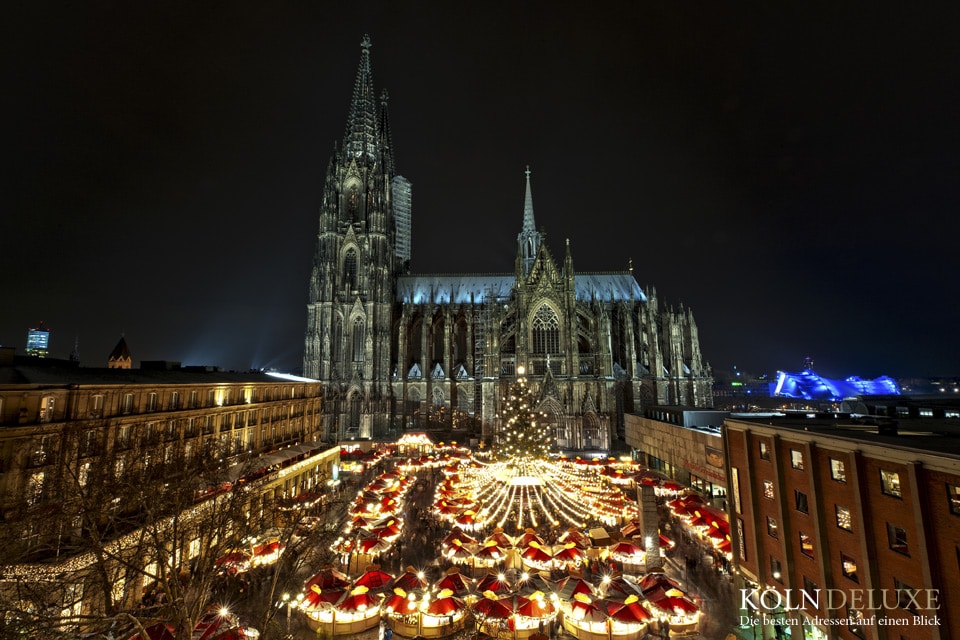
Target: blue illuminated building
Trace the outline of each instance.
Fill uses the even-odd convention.
[[[834,380],[822,377],[810,369],[806,369],[799,373],[778,372],[775,382],[770,383],[770,397],[794,398],[810,400],[839,401],[845,398],[886,395],[900,395],[900,388],[896,381],[886,375],[870,380],[865,380],[853,375],[843,380]]]

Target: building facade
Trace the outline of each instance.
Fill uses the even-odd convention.
[[[792,637],[839,638],[854,640],[947,639],[960,633],[960,458],[957,453],[960,431],[955,421],[938,431],[935,421],[926,421],[920,430],[902,422],[898,427],[870,425],[840,417],[828,420],[727,420],[724,427],[730,489],[729,513],[735,563],[745,589],[778,593],[751,599],[743,613],[765,620],[780,619],[781,634],[789,630]],[[819,602],[803,601],[801,591],[814,595],[820,589]],[[775,627],[764,623],[768,634]]]
[[[672,403],[706,407],[712,403],[710,370],[701,354],[697,327],[690,309],[662,306],[655,291],[643,292],[631,270],[599,273],[576,273],[569,239],[562,257],[555,259],[535,225],[530,173],[527,169],[523,210],[513,273],[458,275],[415,275],[410,272],[413,241],[411,237],[412,185],[396,172],[385,94],[375,96],[370,60],[370,41],[365,37],[343,143],[335,150],[327,171],[320,210],[317,246],[310,280],[303,375],[323,382],[331,429],[343,434],[371,437],[421,426],[438,416],[478,424],[487,438],[497,433],[500,403],[519,366],[524,366],[562,449],[608,450],[614,438],[623,440],[623,414],[646,405]]]
[[[681,484],[692,488],[719,508],[725,508],[728,488],[725,467],[721,428],[728,412],[689,409],[681,407],[666,407],[652,406],[645,409],[643,415],[629,414],[625,415],[626,442],[630,447],[636,460],[645,466],[658,471]]]
[[[46,366],[16,361],[10,348],[0,350],[0,602],[13,590],[28,592],[30,583],[77,578],[76,589],[46,588],[38,592],[61,599],[44,605],[62,609],[64,619],[81,614],[103,615],[103,595],[87,577],[94,562],[91,551],[109,545],[118,559],[138,522],[149,522],[142,505],[131,511],[135,498],[174,510],[171,493],[183,493],[183,510],[203,509],[226,489],[243,483],[241,522],[226,523],[224,531],[243,531],[245,524],[273,513],[278,503],[309,493],[323,493],[337,472],[339,450],[323,431],[321,385],[314,381],[276,378],[266,374],[192,370],[166,365],[137,369],[117,369]],[[124,569],[124,562],[106,563],[115,606],[136,607],[150,576],[142,567],[152,561],[148,552],[131,551],[136,559]],[[185,565],[205,549],[179,549],[175,566]],[[128,568],[141,561],[138,571]],[[221,532],[219,544],[227,544]]]

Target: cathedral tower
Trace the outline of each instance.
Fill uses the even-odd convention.
[[[340,435],[369,435],[373,416],[389,415],[390,340],[396,277],[406,270],[410,258],[411,184],[396,173],[388,118],[386,93],[375,97],[370,58],[371,39],[365,35],[361,45],[361,55],[343,141],[335,150],[327,169],[319,217],[319,227],[309,288],[307,329],[305,337],[304,376],[331,383],[326,386],[331,414],[329,427]]]
[[[525,276],[529,274],[540,247],[541,241],[540,233],[536,231],[534,217],[532,193],[530,181],[531,172],[528,165],[525,172],[526,184],[522,230],[518,236],[518,256],[522,263],[523,271],[520,275]]]
[[[400,430],[428,430],[487,438],[497,437],[502,400],[522,365],[559,448],[567,452],[607,452],[623,440],[623,415],[654,404],[678,403],[702,406],[710,402],[711,372],[700,351],[698,330],[690,310],[660,305],[655,289],[645,294],[630,269],[598,272],[576,272],[569,240],[556,260],[535,223],[530,170],[526,169],[523,215],[512,272],[472,273],[462,271],[462,257],[471,251],[469,231],[459,233],[454,243],[463,248],[452,257],[455,273],[411,274],[411,184],[396,172],[385,93],[374,95],[369,38],[364,38],[343,141],[335,147],[325,175],[307,309],[303,374],[323,382],[325,438],[386,437]]]

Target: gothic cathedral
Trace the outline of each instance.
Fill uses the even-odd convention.
[[[530,170],[526,171],[525,198],[513,273],[465,275],[416,275],[411,273],[411,183],[396,172],[385,94],[375,96],[371,70],[369,38],[365,36],[343,143],[334,150],[325,178],[309,295],[303,375],[324,382],[327,430],[338,437],[380,437],[403,430],[421,430],[432,424],[458,428],[470,424],[487,439],[497,433],[499,404],[521,365],[537,395],[540,410],[547,413],[561,451],[609,451],[622,436],[623,414],[655,405],[711,406],[711,371],[701,355],[697,328],[690,310],[660,307],[654,288],[645,294],[631,272],[575,273],[569,239],[560,263],[554,258],[535,226]]]

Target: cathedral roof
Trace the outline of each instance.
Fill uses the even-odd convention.
[[[419,304],[423,303],[446,304],[480,303],[490,298],[508,298],[515,283],[515,276],[511,274],[474,274],[472,275],[430,275],[402,276],[397,279],[397,300],[402,303]]]
[[[577,273],[575,277],[576,295],[577,300],[630,301],[646,301],[646,296],[632,274],[628,272],[610,272],[606,273]]]
[[[509,298],[516,281],[513,274],[435,275],[399,276],[397,284],[397,301],[403,303],[464,304],[484,302],[488,298]],[[578,301],[600,300],[605,301],[646,301],[646,296],[630,272],[614,273],[593,273],[575,274],[576,297]]]

